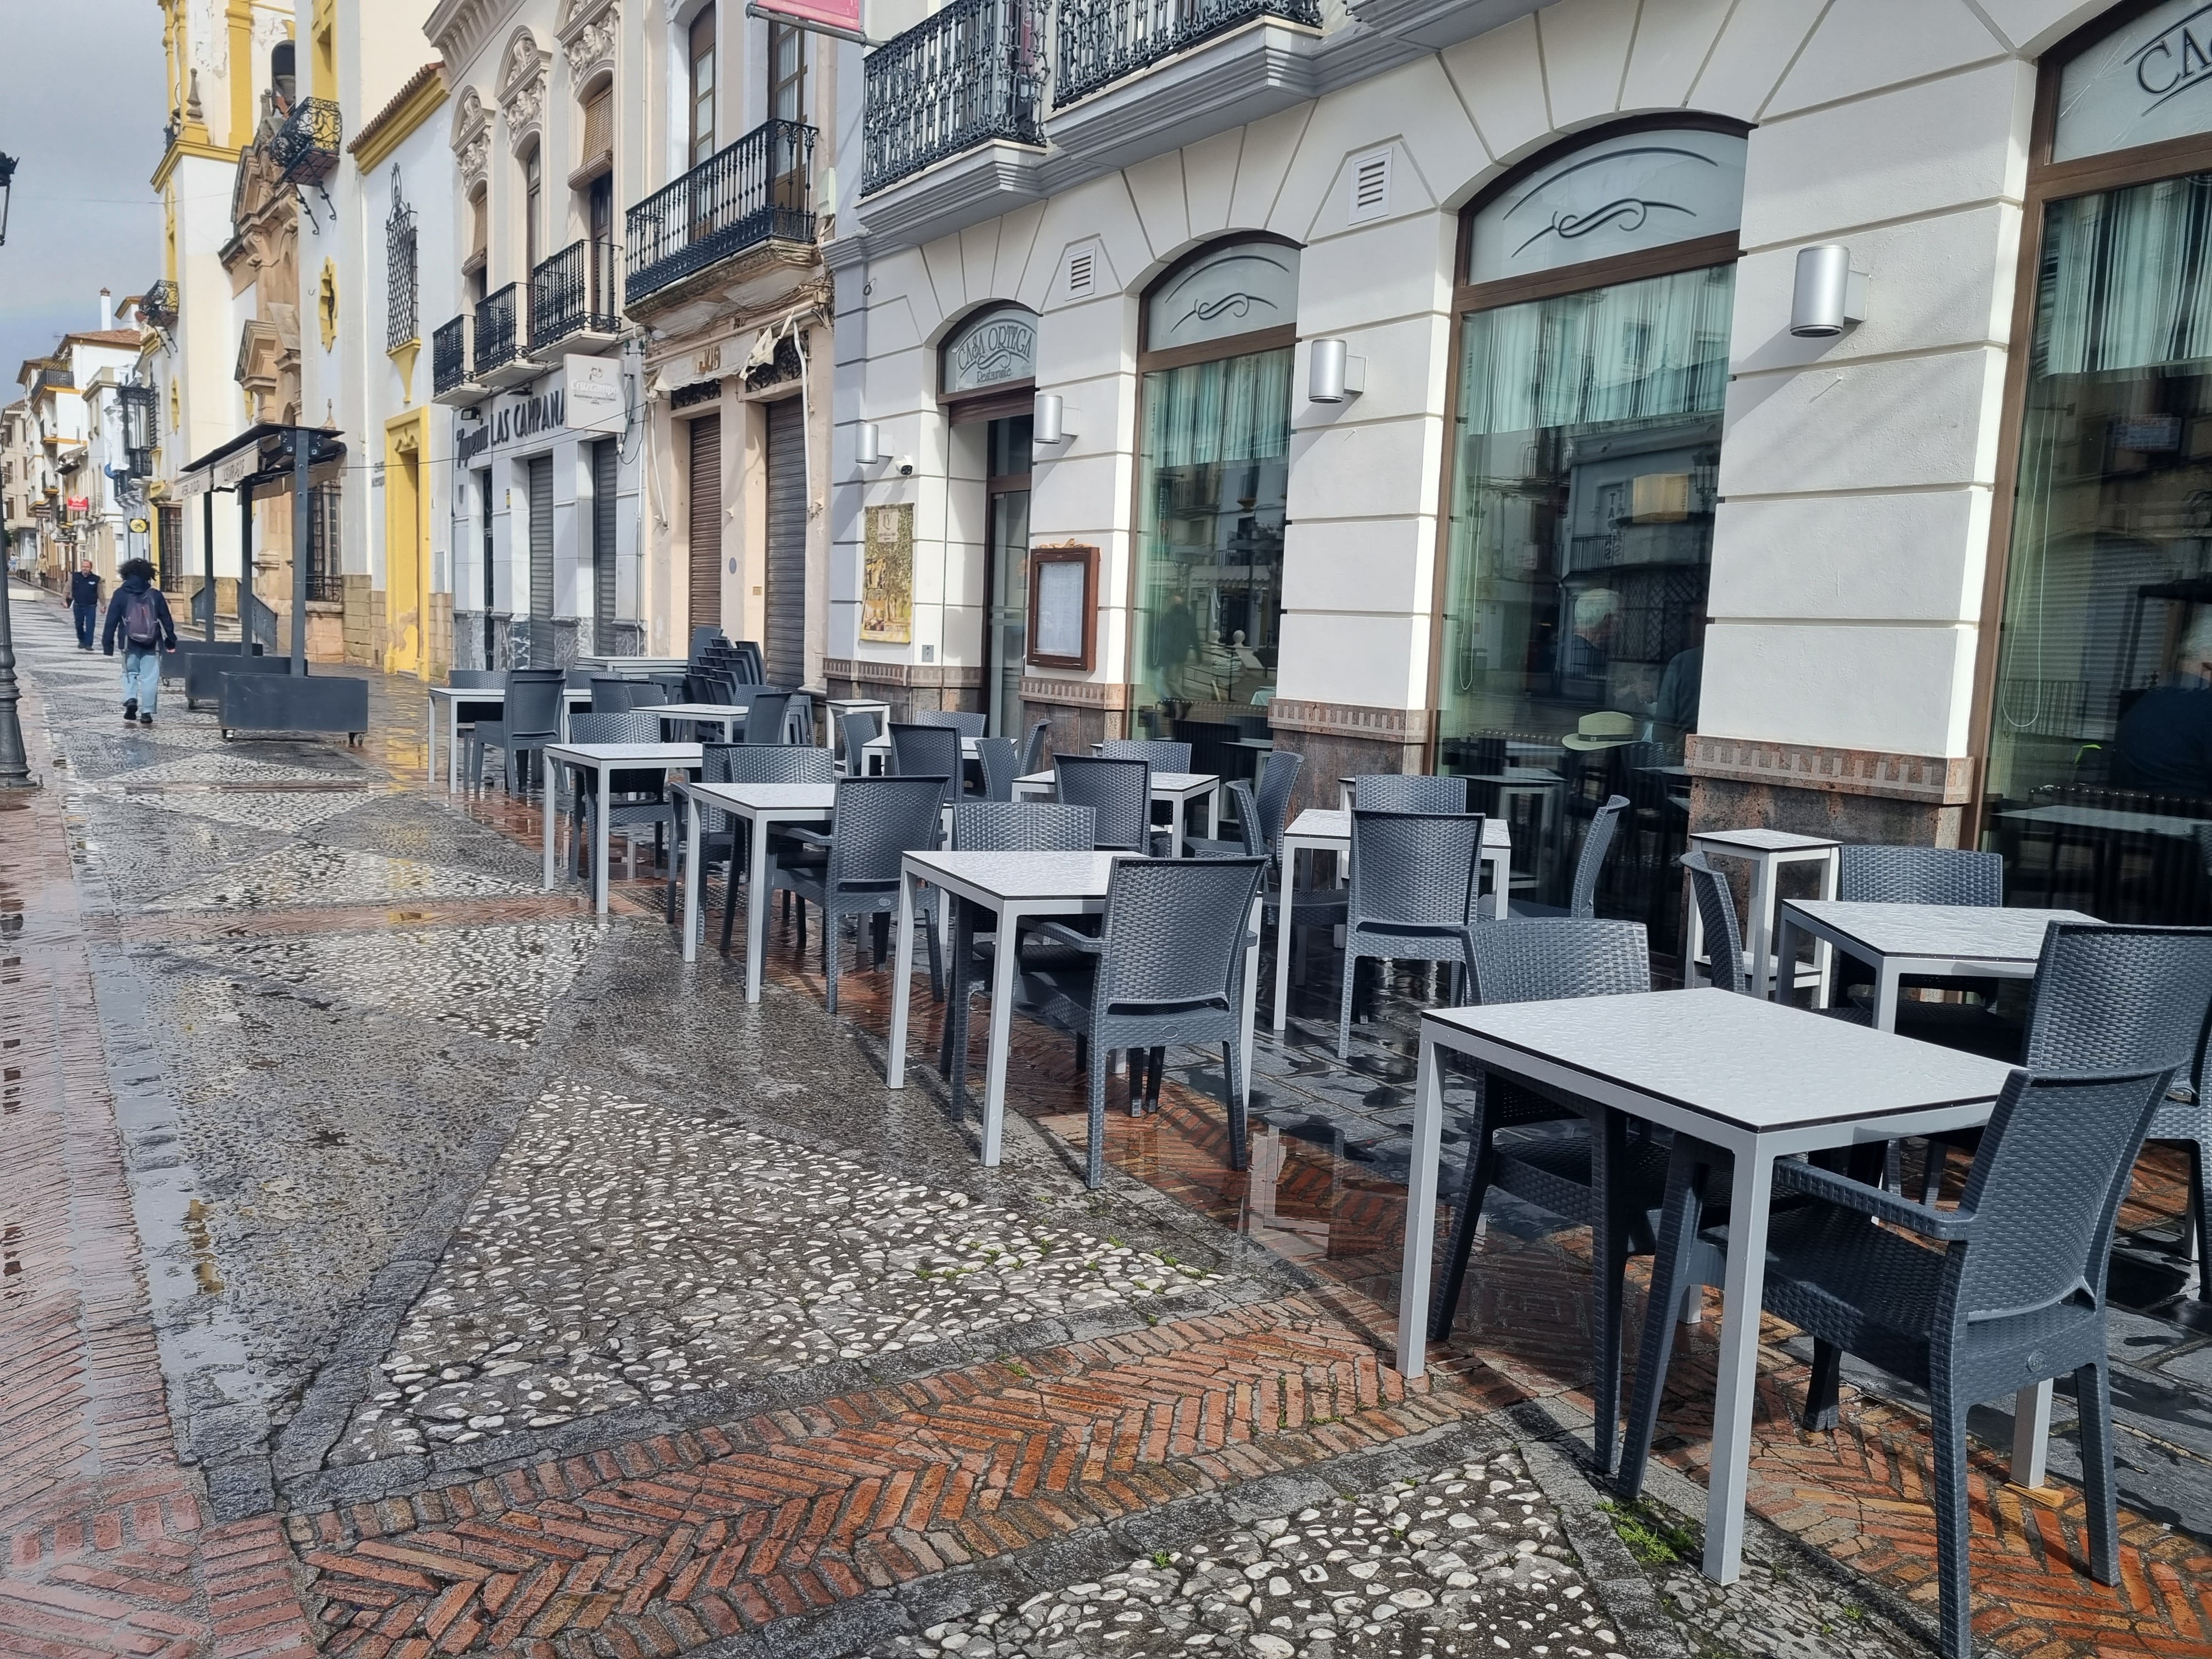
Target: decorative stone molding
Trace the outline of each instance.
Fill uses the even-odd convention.
[[[985,682],[982,667],[956,665],[923,665],[852,659],[824,659],[823,668],[824,679],[841,679],[857,684],[904,688],[956,688],[979,687]]]
[[[490,137],[490,117],[476,89],[472,87],[465,89],[454,115],[452,143],[461,177],[462,192],[465,197],[484,182]]]
[[[1025,676],[1020,683],[1020,696],[1024,701],[1114,712],[1127,708],[1128,687],[1121,684],[1063,678]]]
[[[555,33],[564,48],[569,68],[572,88],[580,88],[603,68],[612,69],[620,21],[619,0],[567,0]]]
[[[1887,798],[1935,806],[1960,806],[1972,800],[1973,759],[1832,748],[1697,734],[1687,738],[1686,766],[1693,777],[1784,788]]]
[[[543,127],[551,55],[539,46],[527,26],[517,29],[503,52],[501,79],[497,96],[507,128],[507,140],[511,147],[520,151],[540,135]]]
[[[489,40],[501,17],[511,10],[511,0],[440,0],[423,25],[423,32],[438,49],[443,61],[457,70],[471,63]]]
[[[1428,740],[1433,724],[1432,712],[1425,709],[1397,709],[1276,697],[1266,709],[1270,725],[1278,729],[1402,744],[1423,744]]]

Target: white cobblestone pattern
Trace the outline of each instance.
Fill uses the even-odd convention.
[[[619,1099],[571,1083],[550,1088],[526,1116],[382,1364],[386,1383],[358,1413],[331,1459],[350,1463],[556,1423],[626,1405],[672,1401],[703,1387],[928,1346],[945,1340],[1083,1310],[1158,1302],[1216,1279],[1217,1275],[1109,1240],[1030,1225],[1008,1212],[739,1127],[718,1115]]]
[[[435,1022],[505,1042],[530,1045],[541,1035],[549,1006],[569,988],[591,948],[605,935],[605,924],[583,921],[420,928],[173,944],[164,947],[168,955],[227,974],[281,981],[304,993]]]
[[[168,790],[122,797],[134,808],[174,812],[258,830],[298,835],[341,814],[358,808],[374,798],[371,792],[352,788],[270,790],[203,788]]]
[[[149,911],[271,908],[523,895],[538,890],[502,878],[340,847],[304,844],[289,848],[175,890],[143,907]]]
[[[356,771],[306,768],[261,762],[224,752],[207,752],[168,758],[101,780],[96,787],[136,789],[149,785],[191,786],[240,786],[301,784],[361,788],[371,782],[365,775]]]
[[[1235,1655],[1243,1659],[1411,1659],[1417,1656],[1534,1656],[1536,1659],[1583,1659],[1627,1653],[1620,1632],[1601,1607],[1558,1528],[1556,1513],[1516,1453],[1508,1452],[1413,1482],[1262,1522],[1208,1543],[1132,1562],[1126,1570],[877,1645],[873,1659],[1091,1659],[1094,1656]]]

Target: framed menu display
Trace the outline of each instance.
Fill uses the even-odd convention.
[[[1067,544],[1033,548],[1030,556],[1028,663],[1034,665],[1087,671],[1094,666],[1098,550],[1095,546]]]

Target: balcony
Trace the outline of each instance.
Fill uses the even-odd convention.
[[[994,141],[1042,148],[1043,14],[1040,0],[954,0],[952,3],[866,56],[864,121],[866,161],[861,193],[870,195],[951,156]]]
[[[149,285],[139,304],[138,313],[143,320],[155,329],[167,331],[173,328],[179,319],[180,298],[179,283],[164,279]]]
[[[615,343],[621,328],[616,296],[617,250],[611,240],[579,240],[537,266],[532,275],[530,308],[530,344],[532,356],[543,359],[574,353],[598,354]]]
[[[336,168],[342,151],[343,127],[339,106],[331,100],[311,98],[299,101],[270,139],[270,153],[285,182],[297,186],[319,185]]]
[[[542,374],[542,367],[521,352],[519,311],[520,285],[511,283],[487,295],[476,306],[473,366],[476,380],[494,391],[520,384]]]
[[[1054,107],[1062,107],[1226,31],[1255,20],[1267,19],[1320,29],[1322,19],[1317,0],[1061,0],[1058,21]]]
[[[817,231],[810,191],[816,130],[800,123],[771,119],[628,211],[625,293],[632,315],[638,314],[641,302],[728,260],[777,245],[802,246],[811,258]]]
[[[468,407],[483,401],[490,392],[477,381],[471,372],[468,355],[468,317],[458,316],[433,331],[432,341],[433,401],[447,407]]]

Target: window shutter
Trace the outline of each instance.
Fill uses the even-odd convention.
[[[586,101],[583,111],[583,137],[580,173],[596,173],[602,166],[611,164],[612,138],[611,88],[608,88]]]

